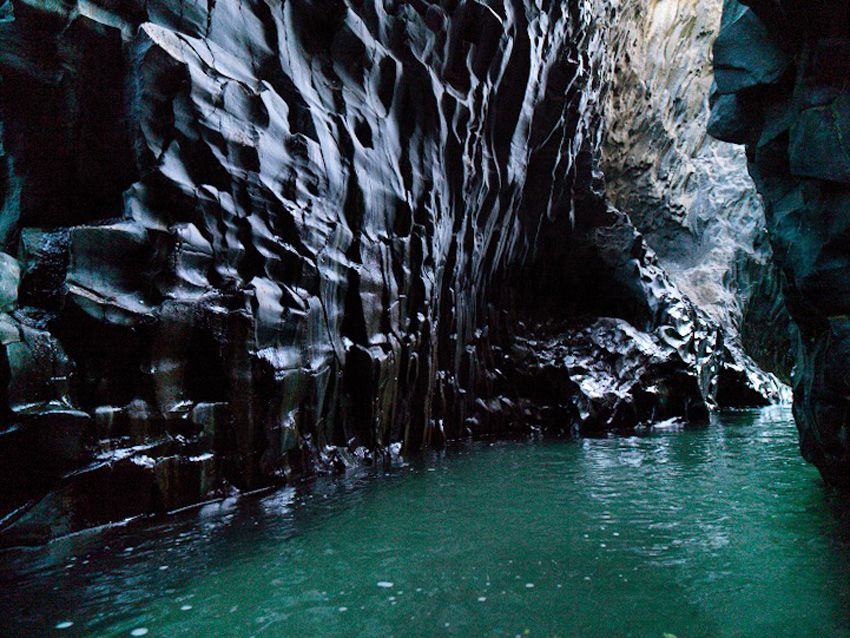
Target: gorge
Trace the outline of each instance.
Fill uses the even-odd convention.
[[[846,146],[850,13],[838,0],[811,6],[795,0],[203,0],[0,0],[0,486],[0,547],[41,546],[74,533],[327,476],[395,468],[462,440],[634,437],[734,419],[719,412],[792,403],[803,455],[831,486],[849,484],[847,353],[850,326],[842,303],[850,255],[842,222],[850,180],[850,149]],[[708,455],[704,471],[716,471],[722,455]]]
[[[847,48],[850,41],[850,12],[845,4],[825,2],[812,7],[802,2],[784,1],[729,4],[715,46],[716,87],[710,131],[717,138],[746,145],[750,172],[765,201],[767,226],[782,275],[784,292],[794,323],[795,340],[794,414],[801,433],[803,456],[817,465],[829,483],[848,485],[847,377],[846,348],[849,325],[843,304],[849,260],[844,223],[850,178],[845,132],[847,124]],[[743,38],[748,44],[746,52],[739,47]]]

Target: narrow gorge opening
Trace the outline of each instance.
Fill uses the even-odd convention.
[[[850,631],[846,494],[821,484],[804,454],[830,486],[847,486],[848,467],[845,281],[850,257],[845,235],[850,150],[846,144],[850,26],[841,1],[808,7],[795,0],[250,0],[113,2],[0,1],[0,410],[0,578],[6,587],[0,633],[11,635],[361,635],[792,636]]]

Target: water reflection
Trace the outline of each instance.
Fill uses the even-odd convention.
[[[646,436],[524,443],[475,444],[385,472],[356,471],[345,477],[244,499],[232,499],[147,524],[60,540],[41,550],[8,552],[0,556],[3,592],[0,636],[127,635],[146,629],[148,636],[421,635],[503,635],[660,636],[666,632],[686,636],[753,636],[846,635],[850,630],[850,565],[847,560],[850,520],[845,500],[823,488],[815,471],[800,460],[788,410],[774,409],[724,414],[705,426],[655,432]]]

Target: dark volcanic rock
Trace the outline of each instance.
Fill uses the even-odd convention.
[[[568,329],[550,338],[520,338],[514,346],[520,390],[539,409],[544,405],[545,423],[551,427],[571,425],[586,433],[614,430],[627,430],[674,418],[697,420],[707,418],[708,412],[696,370],[659,336],[641,332],[622,319],[601,318],[586,326]]]
[[[713,404],[714,334],[650,258],[626,215],[606,210],[597,166],[610,8],[606,3],[496,0],[431,3],[370,0],[250,0],[45,3],[11,0],[0,20],[0,100],[2,131],[0,300],[10,313],[1,317],[7,421],[39,442],[33,414],[73,414],[76,467],[23,473],[25,488],[10,491],[8,539],[35,539],[141,512],[169,510],[235,488],[263,486],[292,476],[442,443],[448,438],[534,428],[534,415],[505,409],[523,401],[510,385],[515,317],[563,318],[579,312],[622,318],[664,343],[679,375],[695,375],[706,404]],[[644,395],[666,369],[659,360],[639,357],[620,339]],[[3,448],[5,462],[20,446]],[[653,412],[641,402],[641,419]]]
[[[766,203],[767,225],[787,303],[797,328],[794,406],[804,456],[817,465],[828,482],[850,485],[850,439],[847,428],[850,388],[847,347],[850,331],[847,315],[850,287],[850,252],[847,232],[850,206],[850,93],[845,82],[850,66],[850,13],[845,2],[836,0],[813,3],[789,0],[739,2],[726,0],[724,22],[715,45],[716,70],[717,88],[710,131],[720,138],[746,145],[750,172]]]
[[[510,412],[533,416],[532,422],[557,431],[599,432],[614,429],[626,430],[670,419],[703,419],[710,409],[720,407],[750,407],[786,401],[787,389],[773,375],[763,372],[735,343],[726,342],[726,331],[678,289],[660,265],[657,257],[625,214],[605,204],[602,199],[592,197],[578,203],[570,256],[563,261],[560,280],[569,301],[549,317],[571,316],[571,320],[536,323],[533,316],[518,327],[506,369],[516,391]]]
[[[89,415],[86,452],[100,460],[71,474],[26,472],[38,487],[59,493],[29,511],[14,510],[21,531],[61,519],[59,530],[196,501],[214,489],[250,488],[352,459],[381,455],[398,441],[409,451],[465,434],[503,427],[472,416],[490,397],[499,344],[509,332],[517,274],[536,260],[556,261],[568,251],[574,193],[589,189],[600,124],[593,97],[601,92],[606,10],[578,2],[283,2],[242,1],[51,4],[11,1],[0,23],[3,127],[0,241],[21,263],[20,303],[5,323],[9,422],[54,404]],[[115,486],[107,508],[90,507],[98,481]],[[125,477],[141,473],[150,489],[120,489]],[[2,271],[10,283],[18,273],[11,257]],[[60,517],[50,499],[67,505]]]

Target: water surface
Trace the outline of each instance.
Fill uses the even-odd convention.
[[[165,636],[170,637],[331,636],[601,636],[758,637],[850,635],[850,570],[846,513],[841,499],[825,490],[814,470],[799,458],[795,429],[785,408],[716,416],[709,426],[659,431],[640,437],[473,444],[384,472],[364,471],[258,497],[235,499],[141,525],[60,540],[43,549],[0,553],[0,636]]]

